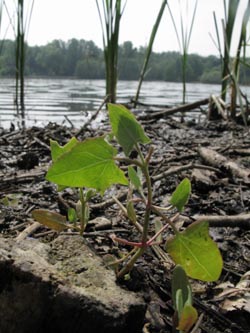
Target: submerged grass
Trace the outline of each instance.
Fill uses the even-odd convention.
[[[184,17],[182,13],[180,0],[179,0],[180,16],[180,27],[181,31],[179,33],[176,23],[176,21],[173,15],[171,8],[168,3],[168,8],[170,15],[174,28],[178,42],[181,55],[182,55],[182,82],[183,86],[182,103],[185,104],[186,100],[186,75],[187,71],[188,51],[189,47],[196,13],[197,8],[198,0],[195,1],[195,4],[192,13],[192,17],[190,23],[190,25],[184,23],[188,21],[187,20],[189,12],[188,0],[186,2],[186,13],[185,15],[186,19],[184,19]]]
[[[147,69],[148,64],[152,50],[153,44],[159,27],[165,8],[167,4],[167,0],[163,0],[157,17],[154,25],[152,30],[148,46],[147,47],[146,53],[144,61],[140,75],[138,86],[136,94],[136,95],[134,100],[135,106],[138,101],[139,96],[141,88],[142,83],[144,79]]]
[[[16,60],[16,94],[15,98],[17,117],[21,117],[21,123],[23,128],[25,125],[25,83],[24,79],[25,59],[25,38],[28,32],[30,24],[34,4],[34,0],[30,1],[30,7],[28,7],[25,20],[24,13],[24,0],[18,0],[17,4],[16,11],[17,22],[15,31],[16,45],[15,62]]]
[[[126,3],[122,6],[122,0],[104,0],[100,1],[96,0],[96,3],[101,24],[102,31],[104,52],[104,56],[106,72],[106,95],[109,96],[109,102],[116,103],[116,98],[117,78],[118,72],[117,68],[118,66],[118,59],[119,39],[120,23],[121,19]],[[100,7],[99,2],[102,2]]]
[[[230,55],[232,42],[236,24],[235,25],[240,1],[236,0],[229,0],[228,5],[226,0],[224,0],[224,19],[222,19],[222,28],[223,38],[221,43],[219,32],[219,24],[215,12],[213,13],[214,17],[215,31],[216,29],[217,46],[220,56],[222,65],[221,74],[221,97],[223,101],[226,101],[228,88],[230,87],[231,91],[230,116],[235,119],[236,115],[236,107],[237,97],[238,97],[243,118],[245,123],[247,122],[244,112],[244,109],[239,85],[240,63],[242,62],[241,58],[242,52],[246,55],[247,39],[247,26],[249,25],[250,13],[250,1],[248,1],[241,23],[241,28],[238,41],[238,44],[235,57],[232,60]]]

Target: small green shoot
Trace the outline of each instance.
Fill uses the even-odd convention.
[[[141,181],[137,173],[133,167],[132,166],[128,166],[128,175],[131,182],[135,188],[135,189],[139,191],[142,187]]]
[[[170,200],[170,203],[174,206],[176,207],[179,212],[182,212],[189,199],[191,192],[191,184],[189,180],[189,179],[186,178],[182,180],[182,181],[178,186],[174,192]]]
[[[188,333],[193,325],[197,321],[198,315],[197,310],[193,307],[192,302],[192,292],[191,287],[184,269],[178,264],[174,269],[171,284],[172,294],[172,298],[174,306],[175,311],[174,320],[175,327],[178,329],[180,333]]]

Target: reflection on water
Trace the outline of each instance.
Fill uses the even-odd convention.
[[[51,121],[61,123],[65,122],[66,115],[77,128],[86,123],[86,118],[90,116],[90,111],[97,110],[101,104],[105,96],[105,80],[99,80],[56,79],[46,79],[26,79],[26,85],[25,100],[27,120],[27,126],[33,125],[42,126]],[[180,103],[182,98],[182,87],[181,83],[162,82],[144,82],[142,86],[140,97],[140,101],[147,104],[172,105]],[[14,102],[15,86],[14,79],[0,79],[0,126],[9,127],[11,122],[16,123]],[[187,101],[190,102],[209,97],[212,93],[218,95],[220,91],[220,85],[214,85],[200,84],[187,84]],[[138,83],[137,81],[122,81],[118,83],[117,102],[126,103],[135,95]]]

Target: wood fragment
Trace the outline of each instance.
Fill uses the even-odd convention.
[[[2,190],[10,187],[12,183],[15,183],[15,185],[18,183],[22,183],[28,181],[36,180],[44,177],[46,172],[43,168],[37,168],[33,170],[31,170],[28,172],[14,173],[16,174],[7,176],[3,173],[0,174],[0,190]]]
[[[186,216],[181,216],[181,220],[182,219],[187,222],[196,221],[200,222],[203,221],[207,221],[211,227],[238,227],[248,229],[250,229],[250,213],[245,213],[247,214],[231,215],[194,215],[190,218],[184,217]]]
[[[15,239],[18,243],[19,242],[23,240],[27,237],[31,235],[34,232],[41,227],[41,224],[39,222],[35,222],[33,223],[23,230]]]
[[[205,162],[211,165],[221,169],[222,171],[226,172],[235,177],[238,177],[244,180],[245,183],[249,184],[250,182],[250,170],[241,166],[238,164],[215,151],[209,148],[201,147],[197,149],[199,154]]]
[[[192,217],[196,220],[200,221],[204,220],[209,222],[210,226],[218,226],[223,227],[221,226],[227,227],[225,226],[236,227],[241,227],[250,228],[250,213],[246,214],[234,215],[233,216],[229,215],[221,216],[214,216],[196,215]]]
[[[219,169],[212,167],[196,164],[190,163],[189,164],[178,166],[173,166],[171,167],[167,170],[155,176],[152,176],[152,179],[154,182],[171,175],[179,173],[183,171],[191,170],[195,168],[198,169],[203,169],[212,171],[217,172],[219,172]]]
[[[171,108],[172,109],[163,110],[163,111],[147,113],[146,115],[142,115],[137,117],[137,119],[141,121],[142,120],[158,119],[163,118],[172,115],[178,112],[185,112],[193,110],[203,105],[205,105],[209,103],[209,99],[207,98],[206,98],[193,103],[183,105]]]

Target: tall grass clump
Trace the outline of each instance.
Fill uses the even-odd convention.
[[[222,20],[222,35],[223,37],[221,42],[219,31],[219,25],[217,17],[215,12],[213,13],[216,32],[217,43],[217,47],[219,51],[222,62],[222,67],[221,72],[222,78],[221,93],[221,97],[224,102],[226,100],[228,81],[229,83],[230,69],[230,53],[234,28],[238,9],[240,1],[238,0],[229,0],[227,6],[227,1],[225,0],[223,1],[224,9],[224,17]]]
[[[24,77],[25,63],[25,53],[26,49],[25,38],[27,35],[29,27],[34,5],[34,0],[30,1],[28,9],[27,8],[25,16],[24,9],[24,0],[17,0],[16,13],[15,39],[16,41],[15,53],[16,73],[16,82],[15,101],[17,116],[19,118],[21,118],[21,123],[24,128],[25,124],[25,81]]]
[[[182,83],[183,87],[182,94],[182,103],[185,104],[186,100],[186,77],[187,71],[188,55],[188,51],[189,47],[196,13],[198,0],[195,1],[194,7],[192,11],[191,21],[189,22],[188,18],[189,16],[189,2],[190,1],[186,0],[185,15],[185,19],[182,10],[180,0],[179,0],[180,16],[180,30],[178,30],[176,22],[176,18],[175,20],[173,13],[169,4],[168,3],[168,8],[178,42],[179,47],[182,58]]]
[[[237,37],[238,39],[236,52],[235,56],[231,57],[232,49],[232,40],[235,39],[235,29],[237,28],[236,21],[240,1],[236,0],[229,0],[228,3],[224,0],[224,17],[222,20],[222,38],[220,38],[219,25],[215,12],[213,13],[217,42],[216,44],[220,55],[221,61],[221,98],[224,102],[226,101],[228,88],[230,88],[231,92],[230,114],[231,118],[236,118],[236,102],[238,96],[243,116],[244,118],[243,106],[239,84],[240,64],[242,61],[242,53],[245,54],[247,45],[247,26],[249,25],[250,13],[250,0],[245,9],[244,14],[241,19],[240,25],[241,27],[239,35]]]
[[[1,31],[2,16],[3,10],[4,0],[0,0],[0,33]]]
[[[3,12],[5,4],[5,1],[4,0],[0,0],[0,34],[1,38],[0,45],[0,55],[2,50],[3,44],[3,43],[4,37],[3,39],[1,35],[2,31],[2,22]]]
[[[105,66],[106,72],[106,95],[109,96],[108,101],[114,103],[116,102],[116,95],[118,72],[118,59],[119,39],[120,23],[121,19],[126,3],[122,6],[122,0],[96,0],[96,3],[101,24],[103,41],[104,53]],[[101,5],[99,4],[101,1]]]
[[[143,81],[146,73],[148,64],[152,50],[153,44],[159,27],[165,8],[165,7],[167,4],[167,0],[163,0],[158,14],[154,25],[152,30],[148,46],[147,47],[145,57],[141,71],[139,81],[137,90],[136,95],[134,100],[135,106],[138,101],[139,96],[142,84]]]

